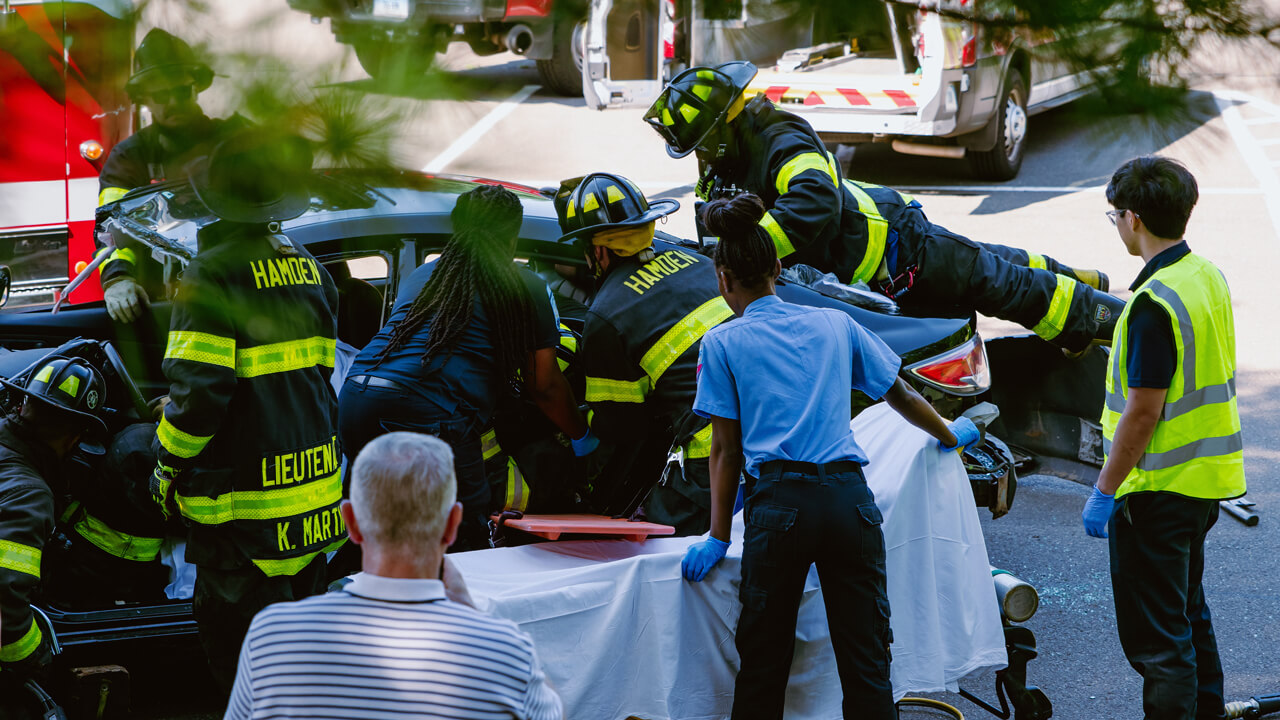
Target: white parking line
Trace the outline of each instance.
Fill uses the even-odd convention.
[[[478,141],[486,133],[513,111],[521,103],[539,89],[540,85],[527,85],[496,107],[451,144],[448,148],[423,167],[422,172],[429,173],[437,173],[441,171]]]
[[[1217,93],[1215,99],[1225,124],[1245,163],[1258,182],[1271,218],[1276,238],[1280,238],[1280,178],[1275,167],[1271,166],[1265,148],[1260,145],[1247,126],[1251,123],[1242,117],[1237,102],[1249,103],[1258,109],[1273,113],[1273,121],[1280,122],[1280,108],[1242,93]]]

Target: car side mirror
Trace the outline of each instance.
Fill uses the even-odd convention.
[[[6,304],[9,298],[11,286],[11,272],[8,266],[0,265],[0,309]]]

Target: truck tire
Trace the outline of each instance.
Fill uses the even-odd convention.
[[[425,42],[421,45],[413,43],[391,43],[369,39],[364,39],[353,43],[357,58],[364,69],[372,78],[380,83],[396,86],[405,85],[421,78],[431,68],[436,50],[434,43]]]
[[[553,92],[561,96],[576,97],[582,95],[582,71],[586,26],[586,19],[580,19],[574,23],[558,22],[553,30],[553,54],[549,60],[537,60],[537,68],[544,85]]]
[[[1011,68],[995,117],[990,121],[996,124],[996,146],[985,152],[972,151],[968,153],[971,170],[976,178],[984,180],[1003,181],[1014,179],[1020,170],[1025,150],[1027,130],[1027,88],[1020,71]]]

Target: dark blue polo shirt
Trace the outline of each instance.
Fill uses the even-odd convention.
[[[401,286],[389,321],[360,353],[349,370],[348,377],[370,375],[394,381],[412,389],[438,406],[446,414],[458,413],[487,422],[507,386],[508,378],[502,377],[498,366],[492,323],[477,295],[474,301],[472,320],[459,338],[451,354],[438,354],[425,362],[423,357],[432,324],[430,320],[385,359],[378,360],[395,329],[408,313],[411,304],[428,281],[436,263],[432,262],[415,269]],[[518,272],[529,294],[536,316],[534,343],[527,352],[557,346],[560,339],[557,310],[546,282],[522,266]]]
[[[1137,297],[1129,314],[1126,344],[1128,355],[1126,364],[1129,387],[1169,389],[1176,367],[1176,346],[1173,320],[1165,309],[1144,293]],[[1135,291],[1160,269],[1170,266],[1190,253],[1185,241],[1161,251],[1148,262],[1129,288]]]

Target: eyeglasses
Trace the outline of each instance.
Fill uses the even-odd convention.
[[[160,90],[151,91],[147,97],[149,104],[166,105],[172,102],[190,100],[195,94],[195,90],[193,85],[187,84]]]
[[[1105,213],[1113,226],[1115,226],[1119,217],[1127,212],[1140,219],[1142,218],[1134,211],[1126,209],[1115,209],[1107,211]]]

